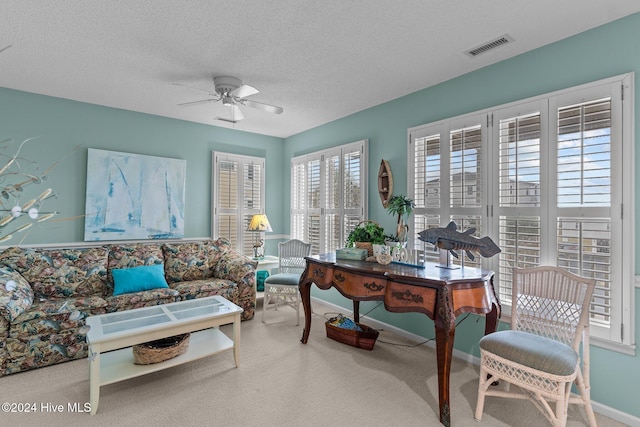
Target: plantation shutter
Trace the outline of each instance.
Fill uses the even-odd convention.
[[[306,235],[305,220],[307,199],[306,194],[306,165],[304,161],[292,161],[291,172],[291,189],[291,237],[302,241],[306,241]]]
[[[458,231],[463,231],[470,228],[475,228],[474,237],[482,237],[484,232],[487,228],[484,223],[485,219],[482,214],[482,206],[486,204],[485,198],[486,186],[483,167],[485,153],[484,129],[481,124],[483,117],[471,117],[463,122],[461,127],[455,126],[449,132],[449,196],[450,216],[447,222],[455,221]],[[476,267],[480,267],[481,257],[477,257],[474,261],[464,259],[465,265]]]
[[[512,271],[514,267],[525,268],[540,265],[541,249],[541,231],[543,214],[541,177],[548,174],[541,174],[542,142],[541,115],[542,103],[534,102],[529,104],[498,111],[493,114],[494,126],[493,140],[497,143],[498,168],[497,173],[497,208],[493,218],[498,220],[498,245],[502,251],[498,256],[499,297],[502,302],[511,304],[511,296]]]
[[[560,102],[554,110],[556,127],[555,131],[557,144],[556,151],[557,166],[556,179],[557,197],[555,202],[557,223],[556,249],[557,265],[574,273],[597,280],[590,312],[592,326],[601,327],[600,332],[611,330],[612,321],[619,316],[614,315],[612,296],[612,286],[622,269],[618,258],[617,269],[613,269],[616,250],[611,241],[615,235],[622,237],[619,222],[612,222],[612,144],[614,140],[612,136],[612,97],[606,97],[567,104]]]
[[[344,166],[343,170],[342,191],[344,198],[342,202],[342,222],[343,230],[336,230],[335,239],[336,246],[331,250],[344,247],[346,238],[350,232],[361,221],[366,218],[363,217],[365,193],[364,192],[365,186],[363,180],[364,163],[362,144],[352,145],[343,149],[343,162]]]
[[[258,233],[246,232],[248,225],[253,214],[264,213],[264,194],[265,182],[263,158],[235,155],[226,153],[214,152],[213,157],[212,210],[213,214],[212,223],[212,234],[214,238],[224,237],[230,240],[232,247],[246,255],[253,255],[252,248],[254,242],[259,238],[265,238]]]
[[[291,173],[292,203],[291,217],[292,237],[311,243],[313,254],[331,252],[344,246],[345,235],[362,219],[366,201],[366,172],[365,155],[367,142],[365,140],[292,159]]]
[[[409,129],[409,185],[416,205],[414,223],[416,232],[434,226],[443,226],[452,218],[461,230],[476,226],[476,237],[489,235],[501,249],[501,253],[481,263],[495,272],[494,284],[505,314],[511,303],[512,269],[546,265],[556,265],[578,275],[596,279],[596,288],[590,309],[591,334],[601,346],[627,352],[634,341],[630,325],[634,295],[634,195],[632,178],[634,169],[633,140],[633,75],[627,74],[475,113]],[[486,116],[487,144],[483,143],[484,124],[476,118],[481,114]],[[420,241],[413,246],[420,250]]]
[[[410,187],[409,195],[415,202],[410,228],[414,231],[409,238],[414,249],[424,250],[426,260],[435,262],[439,260],[438,253],[432,245],[420,241],[417,236],[417,232],[434,227],[445,227],[451,221],[455,221],[459,231],[472,227],[477,229],[475,234],[476,238],[484,230],[482,208],[485,204],[486,190],[484,171],[486,143],[484,135],[486,127],[481,124],[485,116],[474,116],[458,121],[417,128],[410,133],[409,141]],[[481,260],[476,258],[475,262],[465,258],[465,265],[478,266]]]
[[[413,170],[414,179],[408,195],[414,200],[415,206],[410,227],[417,232],[434,227],[439,227],[441,223],[440,219],[442,214],[441,209],[442,204],[441,197],[443,193],[441,173],[441,138],[442,128],[437,126],[418,130],[410,135],[410,170]],[[414,249],[424,250],[425,258],[432,262],[437,262],[438,254],[431,245],[424,243],[416,238],[413,245]]]
[[[264,187],[263,164],[252,161],[246,161],[242,163],[243,169],[243,190],[242,194],[243,208],[242,216],[243,220],[242,227],[243,232],[248,227],[254,214],[264,213],[264,204],[262,187]],[[242,240],[242,248],[241,252],[245,254],[252,254],[254,245],[258,239],[264,239],[264,233],[250,232],[244,232]]]
[[[237,247],[241,237],[238,232],[238,225],[237,218],[239,194],[239,161],[226,157],[222,157],[214,160],[218,166],[214,168],[217,180],[216,188],[217,190],[217,196],[214,204],[216,207],[214,236],[225,237],[231,241],[233,247]]]
[[[323,188],[321,178],[321,158],[315,158],[307,161],[307,178],[306,195],[308,202],[306,213],[306,228],[307,232],[304,241],[311,244],[312,253],[319,253],[321,244],[321,211],[323,195]]]
[[[341,149],[329,151],[325,153],[324,158],[325,173],[324,178],[325,197],[323,221],[324,223],[324,243],[322,252],[330,252],[341,247],[340,236],[340,232],[341,220],[340,215],[343,196],[342,188],[341,163]]]

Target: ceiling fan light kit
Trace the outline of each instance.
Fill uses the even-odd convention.
[[[231,108],[232,118],[229,120],[218,116],[214,119],[234,123],[244,119],[245,118],[239,106],[240,105],[258,109],[267,112],[275,114],[280,114],[284,111],[282,107],[275,106],[246,99],[246,97],[259,93],[259,91],[251,86],[243,84],[241,80],[235,77],[229,76],[216,76],[213,78],[215,93],[204,91],[214,98],[188,102],[179,104],[181,106],[187,106],[205,103],[222,101],[223,105]],[[189,87],[189,86],[178,84],[177,85]]]

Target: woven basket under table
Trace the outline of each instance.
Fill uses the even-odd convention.
[[[143,365],[158,363],[179,356],[187,351],[189,343],[190,333],[178,335],[140,344],[133,346],[134,364]]]
[[[368,350],[372,350],[374,346],[379,333],[378,331],[366,325],[360,323],[356,323],[361,329],[360,331],[352,329],[343,328],[333,325],[328,320],[325,324],[327,337],[346,344],[356,347]]]

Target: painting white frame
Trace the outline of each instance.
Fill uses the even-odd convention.
[[[84,241],[166,239],[184,237],[184,220],[186,165],[186,160],[94,149],[88,149]]]

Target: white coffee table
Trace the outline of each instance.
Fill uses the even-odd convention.
[[[110,384],[199,359],[229,349],[233,349],[235,365],[239,366],[240,325],[243,309],[219,296],[208,297],[88,317],[86,323],[90,328],[87,337],[89,349],[90,402],[92,415],[96,413],[98,407],[100,386]],[[184,354],[160,363],[145,365],[135,365],[131,346],[142,343],[176,335],[187,333],[191,332],[188,350]],[[233,323],[233,340],[219,330],[218,326]]]

